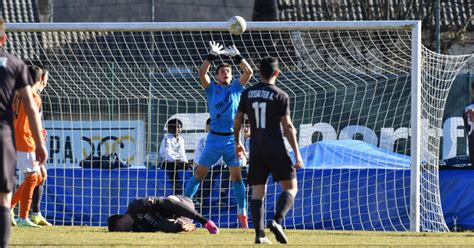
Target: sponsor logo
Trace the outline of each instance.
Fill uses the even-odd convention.
[[[144,161],[144,144],[143,140],[144,134],[144,123],[141,121],[93,121],[89,122],[85,121],[44,121],[45,128],[48,132],[47,141],[47,147],[49,150],[49,155],[48,166],[78,167],[79,162],[89,157],[105,155],[112,153],[116,153],[120,159],[128,162],[133,166],[142,166]]]

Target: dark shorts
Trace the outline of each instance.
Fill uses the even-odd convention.
[[[173,195],[175,196],[181,200],[181,202],[189,208],[194,210],[195,208],[195,206],[191,198],[188,197],[183,195]]]
[[[16,178],[15,174],[16,162],[16,154],[13,137],[11,129],[0,123],[0,184],[0,193],[8,193],[13,191],[15,186]]]
[[[176,197],[180,199],[183,204],[190,210],[195,211],[195,206],[191,198],[181,195],[175,195]],[[183,220],[183,221],[191,224],[193,223],[193,219],[186,217],[180,216],[179,219]]]
[[[259,151],[259,149],[251,149],[250,153],[249,166],[248,181],[250,185],[257,185],[266,184],[268,177],[271,173],[274,181],[277,182],[283,180],[290,180],[296,177],[295,169],[292,164],[292,162],[286,150],[281,148],[273,149],[267,149]]]

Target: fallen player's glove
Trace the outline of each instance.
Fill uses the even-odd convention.
[[[195,230],[196,230],[196,226],[195,225],[184,221],[180,219],[179,220],[178,218],[177,223],[181,225],[181,227],[182,231],[187,232],[191,232]]]

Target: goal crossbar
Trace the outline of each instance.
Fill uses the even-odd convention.
[[[34,32],[49,31],[53,32],[70,31],[107,31],[111,32],[116,31],[130,31],[143,32],[148,31],[152,32],[161,31],[227,31],[227,22],[154,22],[143,22],[129,23],[125,22],[109,23],[102,23],[7,23],[7,29],[12,32]],[[278,31],[299,30],[303,31],[308,30],[407,30],[414,29],[420,21],[295,21],[293,22],[285,21],[283,22],[248,22],[246,31]]]

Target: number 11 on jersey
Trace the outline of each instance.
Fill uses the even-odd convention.
[[[256,122],[256,128],[266,129],[266,109],[267,103],[265,102],[255,102],[251,105],[254,110]]]

